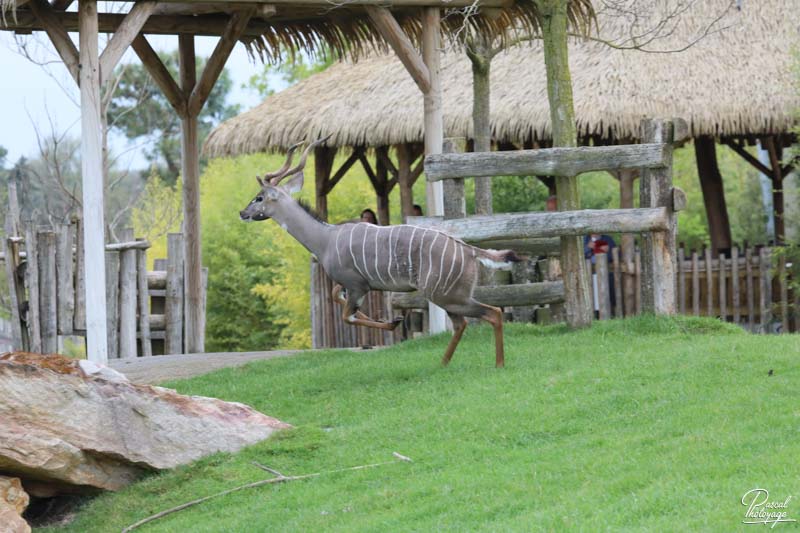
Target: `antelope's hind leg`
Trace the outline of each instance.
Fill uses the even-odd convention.
[[[442,360],[442,365],[447,367],[460,341],[466,327],[467,323],[463,316],[450,313],[447,313],[453,324],[454,330],[453,335],[448,345]]]
[[[367,291],[347,290],[347,298],[343,297],[341,293],[342,286],[338,284],[334,286],[332,293],[333,299],[343,306],[343,312],[342,317],[346,323],[357,326],[362,326],[392,331],[402,322],[402,317],[391,321],[380,321],[374,320],[359,310],[359,308]]]
[[[450,304],[445,307],[448,312],[452,315],[479,318],[488,322],[493,326],[495,339],[496,367],[501,369],[504,365],[503,319],[502,309],[481,303],[471,298],[467,304]]]

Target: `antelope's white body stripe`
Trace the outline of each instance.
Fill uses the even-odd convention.
[[[339,244],[339,239],[344,228],[340,228],[337,232],[337,234],[335,244],[336,251],[339,264],[340,267],[343,266],[342,262],[340,249]]]
[[[442,276],[444,259],[450,239],[446,239],[444,247],[441,253],[440,265],[436,282],[431,293],[434,294],[438,288],[441,281]],[[452,252],[455,253],[455,250]]]
[[[387,273],[391,280],[393,284],[396,284],[396,281],[391,271],[392,269],[392,263],[394,256],[394,250],[392,246],[392,238],[395,226],[391,226],[389,237],[389,252],[387,262]],[[376,244],[376,256],[377,254],[377,242]]]
[[[458,274],[453,280],[450,286],[446,289],[445,294],[448,294],[458,282],[463,274],[464,264],[464,246],[460,247],[460,258],[461,262]]]
[[[378,260],[379,256],[378,251],[378,237],[381,229],[377,226],[375,226],[375,270],[378,277],[382,285],[386,285],[384,280],[381,275],[378,264]]]
[[[410,283],[414,283],[413,277],[412,256],[412,252],[413,246],[412,248],[415,233],[417,228],[418,227],[414,226],[408,247],[408,271],[409,279]]]
[[[437,239],[438,239],[439,233],[437,233],[434,238],[429,247],[429,266],[425,281],[425,288],[427,288],[430,277],[432,271],[433,265],[432,251]]]
[[[419,259],[417,269],[417,289],[421,289],[420,285],[422,274],[422,265],[424,245],[424,239],[426,234],[428,230],[426,229],[423,233],[419,249]]]
[[[356,261],[352,246],[353,242],[353,234],[357,226],[355,225],[351,227],[349,243],[349,249],[352,260],[354,266],[361,276],[366,277],[364,273],[361,270]]]

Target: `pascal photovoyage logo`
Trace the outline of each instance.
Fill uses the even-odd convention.
[[[783,501],[771,501],[768,489],[756,488],[745,493],[742,497],[741,504],[747,508],[744,517],[743,524],[752,524],[769,525],[773,528],[779,523],[789,523],[798,521],[788,516],[788,507],[791,499],[791,495],[787,496]]]

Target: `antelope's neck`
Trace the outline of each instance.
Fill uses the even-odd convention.
[[[330,241],[331,232],[333,227],[316,219],[295,202],[293,200],[277,213],[273,217],[283,228],[315,256],[320,257],[323,253]]]

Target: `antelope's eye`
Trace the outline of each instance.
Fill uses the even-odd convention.
[[[256,199],[257,202],[262,202],[264,198],[262,197],[264,196],[257,196]]]

